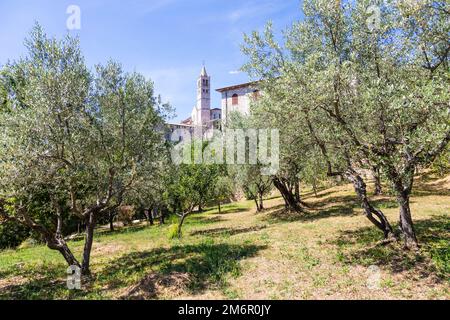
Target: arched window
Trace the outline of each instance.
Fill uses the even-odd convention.
[[[234,94],[232,97],[232,105],[234,106],[239,104],[239,98],[238,94]]]

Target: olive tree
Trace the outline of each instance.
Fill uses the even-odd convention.
[[[233,180],[230,177],[226,176],[219,176],[216,181],[214,187],[213,196],[217,202],[218,210],[219,215],[223,212],[221,207],[223,203],[224,202],[230,199],[234,194],[235,189],[233,184]]]
[[[68,36],[62,40],[49,39],[38,25],[27,41],[28,57],[6,66],[6,75],[3,80],[8,84],[8,110],[0,115],[0,125],[2,129],[0,160],[0,213],[4,219],[20,222],[43,236],[49,248],[60,251],[69,265],[79,265],[86,276],[90,273],[90,258],[96,222],[111,210],[121,205],[126,194],[137,184],[142,182],[143,177],[155,163],[163,141],[161,128],[163,124],[164,108],[154,96],[153,83],[136,73],[129,74],[124,72],[119,64],[111,62],[104,66],[97,66],[94,75],[86,68],[77,40]],[[84,222],[86,229],[82,264],[75,258],[63,237],[62,230],[64,222],[63,213],[66,209]],[[28,210],[36,192],[44,187],[48,191],[48,205],[54,222],[52,226],[44,225],[38,217]]]
[[[365,210],[366,216],[388,236],[392,235],[392,228],[383,213],[372,205],[367,195],[366,184],[360,173],[362,169],[380,169],[396,194],[400,210],[399,226],[407,248],[413,248],[417,246],[409,200],[414,184],[414,175],[419,165],[426,166],[432,163],[445,149],[450,139],[448,76],[448,56],[450,49],[448,38],[448,4],[438,1],[380,3],[381,13],[379,25],[374,28],[367,23],[369,2],[308,0],[304,2],[305,20],[295,24],[286,32],[285,44],[278,44],[269,25],[264,35],[256,33],[246,39],[245,53],[250,57],[250,62],[243,68],[252,74],[265,80],[266,87],[287,97],[282,112],[294,115],[299,113],[298,129],[306,128],[325,160],[328,174],[344,176],[352,182]]]

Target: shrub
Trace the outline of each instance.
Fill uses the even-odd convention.
[[[130,206],[123,206],[119,208],[119,219],[123,224],[124,226],[128,226],[132,225],[133,218],[135,214],[135,212],[134,207]]]
[[[25,240],[30,236],[30,230],[22,225],[11,221],[5,222],[0,222],[0,249],[16,248],[18,246]]]
[[[443,153],[442,155],[435,160],[431,166],[431,168],[432,172],[436,174],[440,177],[444,177],[446,175],[450,173],[450,147],[448,147]]]
[[[168,233],[169,239],[175,239],[179,238],[178,229],[178,223],[174,223],[172,224],[171,224],[168,230],[170,231]]]

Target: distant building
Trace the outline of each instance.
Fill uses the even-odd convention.
[[[222,121],[226,124],[227,119],[232,112],[239,112],[246,115],[250,114],[250,105],[252,101],[260,96],[260,91],[257,86],[257,82],[251,82],[217,89],[216,91],[222,94],[221,104],[222,110]]]
[[[195,129],[200,130],[204,133],[208,130],[213,129],[221,129],[222,119],[222,110],[218,108],[211,109],[211,78],[207,73],[206,68],[204,65],[197,81],[197,102],[191,113],[191,116],[183,121],[179,124],[169,124],[172,133],[173,132],[178,129],[188,129],[192,134]]]
[[[206,70],[204,65],[197,81],[197,100],[196,105],[193,109],[190,117],[178,124],[170,123],[169,128],[168,137],[176,130],[182,129],[187,130],[192,134],[195,130],[204,133],[211,129],[216,129],[221,130],[227,119],[232,112],[239,112],[243,114],[250,114],[250,103],[260,96],[260,91],[257,86],[257,82],[251,82],[222,88],[215,90],[222,94],[221,105],[222,108],[215,108],[211,109],[211,79]],[[178,137],[173,137],[173,140],[182,141],[184,137],[180,136]]]

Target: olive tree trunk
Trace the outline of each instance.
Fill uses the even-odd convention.
[[[399,222],[399,226],[406,249],[418,249],[418,242],[415,231],[410,206],[410,196],[413,188],[415,169],[414,165],[410,165],[403,171],[399,173],[393,166],[389,166],[387,172],[389,179],[393,183],[397,198],[400,213]]]
[[[58,235],[54,236],[47,234],[45,237],[47,246],[49,249],[58,251],[62,255],[69,266],[74,266],[81,267],[81,265],[80,264],[71,251],[63,237]]]
[[[367,195],[367,188],[366,184],[359,174],[353,171],[348,171],[346,176],[353,184],[356,193],[360,201],[365,214],[368,219],[379,229],[384,233],[384,239],[395,239],[395,235],[392,227],[389,222],[387,218],[382,211],[373,207]]]
[[[290,210],[298,212],[302,212],[302,208],[301,208],[299,203],[296,198],[296,197],[280,179],[276,177],[273,178],[273,183],[275,187],[279,190],[285,202],[286,208]]]
[[[109,219],[110,231],[113,232],[114,230],[114,223],[115,213],[112,211],[110,211],[109,214]]]
[[[400,209],[400,229],[402,233],[403,238],[405,242],[405,246],[410,249],[416,249],[418,246],[418,242],[415,231],[411,213],[410,204],[410,196],[405,192],[397,196],[397,201],[399,205]]]
[[[89,213],[86,219],[85,242],[83,253],[82,272],[83,275],[89,275],[91,274],[90,267],[90,257],[93,244],[94,232],[96,224],[96,218],[94,213]]]
[[[373,176],[375,183],[375,188],[374,195],[381,195],[383,192],[381,181],[380,170],[378,167],[374,167],[372,171]]]
[[[76,266],[81,268],[81,266],[80,264],[71,251],[68,246],[66,242],[63,239],[63,242],[59,244],[59,248],[57,249],[61,254],[62,255],[69,266]]]
[[[263,194],[261,193],[259,193],[259,210],[260,212],[264,211],[264,207]]]
[[[179,239],[180,238],[182,237],[182,228],[185,220],[190,213],[186,213],[182,215],[179,222],[178,227],[177,233]]]

